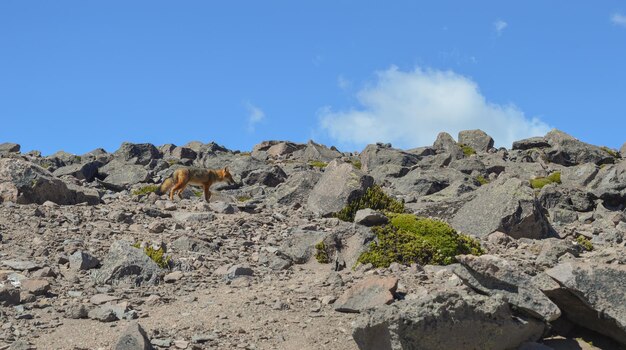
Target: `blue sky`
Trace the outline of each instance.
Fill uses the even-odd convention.
[[[57,1],[35,2],[3,0],[0,5],[0,140],[20,143],[24,152],[35,148],[47,154],[60,150],[80,154],[101,147],[114,152],[123,141],[184,144],[191,140],[214,141],[233,149],[248,150],[262,140],[279,138],[303,143],[310,139],[348,151],[361,150],[367,142],[384,141],[405,148],[431,144],[439,130],[455,134],[459,129],[482,128],[489,132],[499,145],[510,147],[510,140],[543,133],[551,128],[561,129],[584,141],[619,148],[626,140],[626,4],[622,1],[436,1],[317,1],[308,3],[291,1],[105,1]]]

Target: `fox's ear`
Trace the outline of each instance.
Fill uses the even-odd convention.
[[[229,170],[228,166],[225,166],[224,169],[225,172],[229,172]]]

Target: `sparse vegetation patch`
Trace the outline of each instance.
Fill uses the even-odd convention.
[[[159,190],[159,186],[157,185],[149,185],[145,186],[133,191],[133,195],[146,195],[150,193],[156,192]]]
[[[155,250],[151,245],[146,245],[143,250],[147,256],[157,264],[160,268],[164,269],[170,267],[171,258],[165,255],[165,250],[161,247]],[[141,244],[138,242],[132,246],[136,248],[141,249]]]
[[[476,152],[471,146],[464,144],[459,144],[465,156],[468,157],[472,155],[476,154]]]
[[[533,179],[530,180],[530,184],[533,189],[540,189],[544,187],[546,185],[553,183],[561,184],[561,172],[555,172],[546,177],[541,177]]]
[[[344,221],[352,222],[357,211],[362,209],[369,208],[386,213],[403,213],[405,210],[404,203],[394,199],[386,194],[377,184],[368,188],[363,196],[352,202],[340,211],[334,216]]]

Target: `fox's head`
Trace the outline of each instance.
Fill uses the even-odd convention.
[[[225,168],[221,170],[221,175],[224,181],[226,181],[229,185],[233,185],[236,183],[231,174],[227,165]]]

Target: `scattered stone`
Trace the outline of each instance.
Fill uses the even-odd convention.
[[[146,255],[143,250],[131,246],[130,242],[122,241],[115,241],[111,246],[108,254],[105,258],[100,269],[94,270],[92,275],[94,280],[97,284],[116,284],[125,281],[130,281],[133,285],[151,284],[155,284],[159,281],[161,273],[159,266]]]
[[[340,312],[355,313],[361,312],[365,310],[383,305],[388,305],[394,301],[394,296],[398,283],[398,279],[393,277],[383,277],[371,276],[353,286],[344,293],[335,303],[335,310]]]
[[[115,347],[115,350],[148,350],[153,349],[146,333],[140,325],[136,322],[131,322],[120,336]]]
[[[164,276],[164,282],[169,283],[173,283],[179,281],[183,276],[184,275],[182,271],[174,271]]]
[[[388,222],[388,218],[383,214],[379,212],[372,209],[367,208],[365,209],[361,209],[356,212],[354,222],[366,226],[376,226],[385,224]]]
[[[50,290],[50,284],[47,280],[35,279],[26,279],[21,281],[21,290],[30,293],[34,295],[42,295]]]
[[[99,259],[94,256],[89,252],[85,251],[77,251],[69,257],[70,268],[74,270],[87,270],[92,269],[97,267],[100,263]]]

